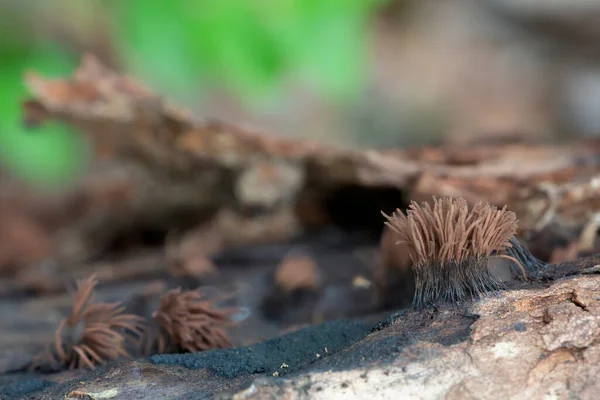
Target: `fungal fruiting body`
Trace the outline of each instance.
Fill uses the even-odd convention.
[[[496,290],[503,286],[499,279],[492,275],[487,267],[487,258],[494,252],[502,252],[512,246],[511,238],[515,235],[518,226],[516,215],[505,208],[499,209],[484,202],[478,202],[470,210],[466,200],[447,198],[438,199],[434,197],[432,206],[426,202],[420,204],[412,201],[405,215],[398,209],[390,216],[383,214],[387,220],[385,224],[398,234],[400,243],[405,243],[412,262],[415,281],[415,292],[412,306],[421,307],[438,300],[455,302]]]
[[[113,303],[94,303],[94,290],[96,283],[95,274],[86,280],[77,282],[77,291],[74,298],[73,307],[70,316],[62,320],[55,332],[54,339],[47,347],[46,351],[39,355],[33,362],[33,367],[44,365],[54,369],[64,366],[75,368],[88,367],[92,369],[97,365],[110,360],[118,360],[121,356],[129,357],[126,347],[127,342],[135,343],[142,335],[142,318],[132,314],[125,314],[124,309],[119,302]]]
[[[197,352],[217,348],[223,348],[230,347],[231,343],[223,328],[232,323],[231,318],[235,310],[231,309],[221,309],[215,308],[215,300],[200,290],[184,291],[179,288],[170,291],[163,295],[159,305],[153,317],[159,327],[156,346],[159,353],[170,352]]]

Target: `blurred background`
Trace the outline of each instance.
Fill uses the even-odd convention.
[[[43,127],[44,133],[26,133],[22,125],[20,105],[26,94],[22,77],[28,68],[50,76],[70,75],[83,53],[91,52],[111,67],[135,76],[159,93],[196,111],[201,116],[215,117],[285,136],[303,138],[350,147],[388,147],[452,141],[463,142],[493,136],[556,139],[569,136],[590,136],[600,131],[600,23],[600,2],[585,0],[416,0],[326,0],[249,1],[245,0],[154,1],[2,0],[0,4],[0,155],[3,166],[38,184],[64,182],[85,164],[86,144],[66,128],[50,125]]]
[[[384,212],[407,207],[409,200],[430,200],[432,195],[482,200],[516,211],[527,245],[537,257],[558,262],[600,250],[599,141],[567,140],[593,137],[600,132],[600,0],[579,0],[0,0],[0,396],[3,372],[22,370],[44,347],[71,311],[71,281],[97,274],[99,302],[119,302],[152,325],[159,298],[174,287],[214,289],[243,311],[229,334],[235,346],[257,342],[305,326],[339,318],[368,318],[369,327],[410,302],[414,288],[410,261],[402,247],[380,248]],[[221,119],[228,124],[192,124],[190,118],[156,100],[155,93],[201,117]],[[341,147],[338,151],[268,139],[269,134]],[[145,95],[120,74],[132,76],[153,92]],[[42,77],[27,80],[36,94],[32,102],[24,82],[28,70]],[[345,151],[367,149],[414,148],[396,152]],[[108,74],[92,60],[96,58],[111,69]]]

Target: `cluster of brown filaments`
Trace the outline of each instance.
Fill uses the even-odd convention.
[[[78,282],[71,313],[68,317],[62,320],[55,332],[53,340],[47,347],[33,362],[32,367],[40,367],[54,369],[65,367],[72,369],[85,367],[93,369],[97,365],[124,357],[130,357],[126,348],[128,342],[135,344],[142,335],[143,326],[141,317],[131,314],[124,313],[125,309],[119,302],[111,303],[95,303],[95,295],[94,290],[97,282],[94,275],[87,279]]]
[[[518,226],[516,215],[505,208],[500,209],[484,202],[478,202],[470,210],[466,200],[447,198],[438,199],[434,198],[433,207],[427,202],[420,204],[412,201],[405,215],[399,209],[390,216],[383,214],[387,220],[386,225],[399,234],[401,242],[405,243],[412,261],[415,279],[415,293],[412,305],[419,307],[440,300],[456,302],[502,288],[502,283],[490,273],[487,267],[487,259],[493,252],[503,252],[512,245],[511,238],[515,235]]]
[[[225,348],[231,345],[224,327],[232,323],[231,316],[237,309],[220,309],[215,307],[215,298],[207,295],[199,289],[193,291],[171,290],[161,297],[159,306],[153,316],[154,326],[149,326],[142,317],[132,314],[127,314],[120,302],[109,303],[95,302],[95,287],[97,282],[93,274],[89,279],[78,281],[71,314],[61,321],[46,349],[34,358],[31,369],[57,370],[64,368],[88,368],[93,369],[98,365],[123,357],[130,358],[128,349],[142,351],[147,355],[168,352],[196,352],[216,348]]]
[[[159,306],[153,317],[159,327],[156,346],[159,353],[170,352],[197,352],[217,348],[226,348],[232,346],[223,327],[231,324],[231,319],[234,309],[216,308],[214,299],[201,290],[183,291],[178,288],[170,291],[161,298]]]

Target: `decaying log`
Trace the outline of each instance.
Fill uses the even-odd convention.
[[[101,153],[90,173],[104,183],[93,189],[83,182],[75,191],[87,206],[78,216],[66,224],[64,252],[68,258],[83,257],[104,249],[101,244],[129,226],[144,226],[165,231],[190,228],[185,224],[206,222],[223,210],[241,220],[264,218],[272,214],[289,215],[290,223],[282,229],[274,229],[276,238],[283,239],[296,235],[302,228],[319,228],[331,223],[343,225],[356,218],[356,225],[381,226],[380,209],[387,211],[404,205],[406,200],[428,200],[433,195],[463,196],[470,201],[482,199],[500,206],[506,204],[518,214],[521,231],[538,230],[556,221],[581,227],[598,211],[598,183],[600,143],[582,142],[557,145],[518,143],[431,147],[414,150],[365,151],[338,149],[300,141],[285,140],[215,121],[196,118],[191,112],[173,105],[134,80],[106,68],[92,56],[86,56],[72,78],[48,79],[31,72],[25,78],[34,98],[26,102],[25,118],[32,126],[53,118],[72,125],[88,135]],[[97,207],[115,186],[106,182],[122,182],[128,189],[116,205]],[[264,241],[261,237],[236,236],[244,230],[227,231],[227,242],[241,245],[253,240]],[[111,160],[111,168],[101,168],[107,158]],[[354,190],[351,195],[339,195],[345,190]]]

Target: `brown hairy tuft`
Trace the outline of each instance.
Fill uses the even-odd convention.
[[[156,338],[156,345],[158,353],[173,352],[197,352],[217,348],[226,348],[232,346],[229,339],[223,328],[232,324],[231,317],[237,311],[233,309],[218,309],[214,307],[216,299],[212,298],[199,289],[192,291],[182,291],[180,287],[170,291],[162,296],[158,308],[153,317],[160,328]]]
[[[386,224],[400,236],[400,242],[405,243],[412,261],[416,288],[412,305],[419,307],[437,300],[461,301],[470,296],[480,295],[486,292],[499,289],[503,284],[487,270],[487,257],[494,252],[501,252],[512,246],[511,239],[517,231],[518,224],[515,213],[506,210],[506,206],[501,209],[481,201],[475,204],[470,210],[466,200],[462,198],[446,198],[438,199],[434,197],[432,207],[427,201],[420,205],[412,201],[405,216],[399,209],[390,216],[383,213],[387,220]]]
[[[126,347],[127,341],[135,342],[142,336],[142,318],[132,314],[124,314],[124,309],[119,302],[111,303],[94,303],[95,294],[94,289],[97,282],[94,274],[90,278],[77,282],[77,288],[70,316],[62,320],[55,332],[53,341],[47,346],[46,350],[35,358],[32,364],[33,368],[44,366],[54,369],[67,366],[69,369],[87,367],[93,369],[96,365],[104,363],[109,360],[118,360],[121,356],[129,357]]]

